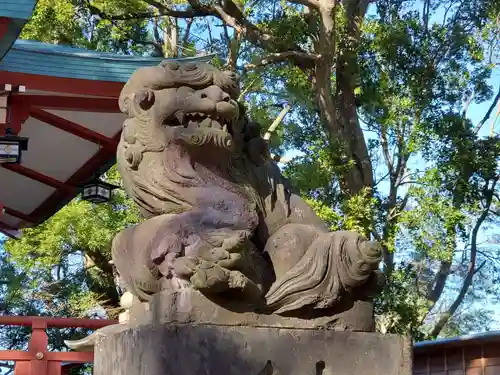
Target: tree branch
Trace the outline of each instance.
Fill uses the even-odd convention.
[[[320,7],[320,2],[317,0],[289,0],[287,1],[293,4],[295,4],[302,5],[313,9],[317,9],[317,11]]]
[[[385,129],[381,129],[379,136],[380,141],[382,148],[383,153],[387,166],[389,172],[389,176],[390,175],[392,179],[394,176],[394,167],[392,158],[389,151],[387,136]]]
[[[290,110],[291,108],[292,107],[288,104],[284,104],[283,108],[279,114],[268,129],[267,130],[263,137],[264,140],[269,141],[273,133],[275,132],[279,125]]]
[[[298,51],[285,51],[287,52],[272,53],[266,56],[255,63],[245,65],[245,69],[253,69],[267,65],[276,62],[284,61],[290,59],[296,58],[297,59],[314,61],[318,59],[319,55],[312,54]]]
[[[431,337],[436,338],[453,315],[463,301],[471,285],[472,285],[473,277],[476,271],[477,247],[477,237],[480,229],[483,223],[486,219],[488,215],[490,206],[494,196],[493,192],[498,180],[498,176],[493,182],[491,187],[487,193],[487,204],[477,221],[472,231],[471,240],[470,260],[467,273],[462,284],[462,286],[458,295],[447,311],[443,313],[431,331]]]
[[[110,20],[117,20],[115,21],[124,20],[146,19],[155,18],[159,18],[165,16],[169,16],[177,18],[189,18],[204,17],[208,15],[202,12],[204,11],[196,11],[190,8],[183,10],[178,10],[169,8],[163,5],[161,10],[159,10],[160,14],[157,14],[153,12],[142,12],[126,14],[110,15],[102,11],[96,7],[94,6],[89,7],[92,14],[96,15],[103,19]]]
[[[191,29],[193,21],[193,19],[188,19],[186,22],[186,27],[183,38],[182,39],[182,46],[184,46],[188,43]]]
[[[428,310],[430,311],[434,306],[441,296],[444,290],[445,285],[448,277],[451,272],[452,261],[441,261],[440,268],[437,274],[434,286],[429,292],[427,298],[432,304]]]
[[[98,9],[94,7],[91,9],[92,13],[99,16],[100,18],[110,20],[117,20],[115,21],[124,20],[128,20],[147,19],[156,18],[160,17],[156,14],[151,12],[145,12],[133,13],[121,15],[110,15],[103,13],[105,12],[98,11],[94,11]]]
[[[497,104],[500,100],[500,86],[499,89],[493,101],[488,110],[482,119],[478,124],[476,127],[475,131],[476,135],[480,130],[481,128],[486,122],[490,117]]]
[[[500,115],[500,103],[499,103],[497,111],[495,116],[492,118],[490,128],[490,137],[493,137],[494,135],[495,125]]]
[[[157,9],[161,15],[173,17],[178,18],[186,18],[203,17],[209,15],[203,8],[198,9],[194,9],[194,7],[183,10],[179,10],[173,9],[156,0],[143,0],[143,1]]]
[[[254,78],[241,92],[238,98],[238,101],[242,101],[247,93],[249,92],[257,80],[257,78]]]
[[[483,267],[487,264],[487,262],[485,259],[476,269],[474,272],[474,275],[480,272]]]
[[[297,45],[282,47],[279,38],[267,33],[249,21],[234,2],[230,0],[222,0],[221,5],[217,4],[209,5],[203,4],[198,0],[187,0],[194,12],[199,12],[205,15],[213,16],[223,21],[228,26],[234,29],[241,37],[246,39],[253,44],[271,53],[287,53],[292,52],[287,57],[293,61],[296,65],[301,66],[305,63],[306,67],[312,67],[314,62],[309,58],[303,58],[310,56]],[[280,60],[276,58],[274,61]]]
[[[409,196],[407,193],[400,204],[398,204],[398,190],[401,185],[407,167],[407,163],[409,158],[409,154],[406,149],[406,143],[402,134],[398,133],[397,152],[397,157],[390,154],[388,147],[387,133],[383,129],[380,135],[380,139],[388,168],[390,179],[389,177],[390,184],[388,198],[386,208],[386,217],[382,235],[382,247],[385,265],[384,270],[386,277],[390,277],[394,268],[394,253],[389,250],[388,242],[393,241],[397,228],[397,218],[408,202]]]
[[[462,116],[465,118],[467,114],[468,110],[470,106],[470,105],[475,97],[476,93],[474,90],[467,100],[465,104],[462,112]]]
[[[430,7],[430,0],[426,0],[424,1],[423,12],[423,20],[426,33],[428,30],[429,21]]]

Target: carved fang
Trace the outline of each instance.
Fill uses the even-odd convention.
[[[175,116],[178,121],[180,125],[185,125],[185,116],[184,112],[180,111],[177,111],[175,114]]]

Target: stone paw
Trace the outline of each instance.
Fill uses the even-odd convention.
[[[239,252],[245,247],[249,234],[245,231],[241,231],[234,234],[229,237],[225,238],[222,244],[222,248],[229,252],[230,253],[235,253]]]
[[[224,268],[231,269],[238,269],[242,266],[241,263],[243,256],[239,253],[229,253],[226,249],[222,247],[214,248],[207,251],[202,254],[200,254],[200,258],[205,261],[214,263]]]
[[[230,253],[225,249],[221,247],[216,247],[204,252],[201,256],[204,260],[213,262],[217,262],[221,260],[228,259],[230,255]]]
[[[200,262],[197,258],[189,257],[181,257],[173,260],[173,271],[176,276],[182,279],[188,280],[194,274],[198,268]]]
[[[220,292],[227,290],[229,287],[229,281],[230,273],[227,269],[223,268],[216,264],[212,262],[203,261],[200,265],[197,271],[193,275],[190,279],[193,287],[201,291]]]
[[[237,253],[231,253],[228,258],[224,259],[218,261],[218,265],[222,266],[221,267],[233,270],[240,269],[245,265],[244,260],[241,254]]]
[[[157,240],[155,240],[155,244],[152,250],[151,257],[152,262],[157,265],[161,264],[169,260],[166,258],[171,258],[171,260],[181,255],[182,253],[183,247],[181,239],[177,236],[172,234],[166,234],[168,235],[163,235]]]

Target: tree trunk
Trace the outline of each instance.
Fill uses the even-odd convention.
[[[178,53],[178,22],[176,18],[172,18],[168,17],[168,27],[165,29],[163,38],[164,42],[164,53],[165,57],[170,58],[177,58],[179,54]]]
[[[360,31],[359,24],[364,17],[369,2],[364,0],[359,1],[344,1],[344,8],[346,13],[347,23],[339,44],[339,49],[337,53],[335,106],[336,106],[336,128],[343,142],[346,155],[354,165],[345,174],[342,182],[344,195],[350,196],[358,194],[364,188],[373,188],[373,170],[363,132],[360,126],[356,108],[354,91],[358,72],[357,61],[357,51],[359,44]]]
[[[336,50],[335,25],[335,4],[330,4],[326,1],[320,5],[319,11],[321,20],[319,37],[315,49],[319,56],[316,62],[314,81],[320,115],[332,142],[332,152],[339,166],[353,161],[353,168],[346,168],[340,177],[340,184],[345,199],[357,194],[364,188],[371,188],[373,184],[373,174],[372,167],[363,133],[359,123],[356,108],[354,90],[354,79],[357,69],[357,48],[359,36],[358,21],[364,16],[368,2],[362,1],[352,1],[347,4],[346,13],[348,24],[340,38],[339,51]],[[335,79],[336,91],[333,93],[332,72],[336,56]]]
[[[118,293],[113,272],[113,268],[106,257],[101,252],[86,250],[84,253],[84,259],[87,277],[87,286],[92,292],[102,297],[103,303],[106,307],[113,308],[119,307],[120,297]]]
[[[170,38],[172,50],[172,57],[176,59],[179,55],[178,40],[178,20],[175,18],[171,18],[170,21],[171,21],[170,34]]]

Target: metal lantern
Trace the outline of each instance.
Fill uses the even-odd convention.
[[[4,164],[21,163],[22,151],[26,151],[28,148],[28,138],[11,135],[0,136],[0,164]]]
[[[102,203],[109,202],[111,198],[112,191],[120,187],[106,182],[105,182],[98,178],[96,178],[91,181],[87,183],[82,186],[82,199],[88,201],[92,203]]]

